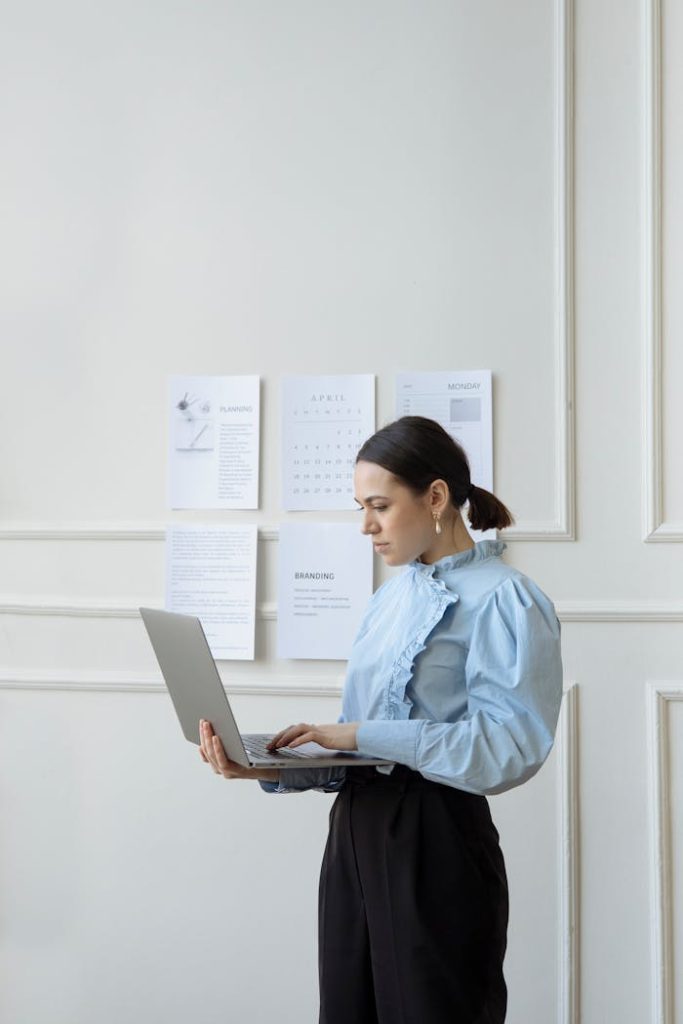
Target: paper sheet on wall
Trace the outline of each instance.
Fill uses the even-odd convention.
[[[283,420],[282,485],[283,507],[288,510],[338,510],[355,508],[353,497],[353,471],[358,448],[375,430],[374,375],[339,375],[289,377],[284,379],[282,395]]]
[[[421,372],[398,374],[396,380],[396,417],[407,415],[426,416],[440,423],[464,449],[469,459],[473,484],[493,491],[492,410],[492,378],[490,369],[481,371]],[[495,538],[496,530],[476,531],[469,530],[476,539]]]
[[[169,379],[168,402],[169,419],[168,504],[171,509],[256,509],[258,505],[259,449],[259,376],[174,376]]]
[[[285,523],[280,526],[279,540],[277,657],[307,659],[347,659],[362,617],[373,590],[373,559],[372,546],[356,524],[305,524]]]
[[[257,525],[225,526],[169,525],[166,535],[166,608],[171,611],[198,616],[201,621],[211,650],[216,659],[237,660],[254,660]]]

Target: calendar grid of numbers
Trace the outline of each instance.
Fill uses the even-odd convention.
[[[375,431],[375,376],[367,374],[356,375],[294,376],[283,379],[283,458],[283,507],[287,510],[345,510],[354,508],[353,473],[357,453],[362,443]]]

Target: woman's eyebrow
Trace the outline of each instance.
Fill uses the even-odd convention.
[[[365,498],[363,503],[359,499],[354,497],[354,500],[361,506],[365,503],[369,503],[375,500],[381,500],[385,501],[389,499],[385,496],[377,495],[370,495]]]

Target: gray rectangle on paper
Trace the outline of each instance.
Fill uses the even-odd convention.
[[[452,398],[450,401],[450,422],[479,422],[481,419],[481,399],[476,397],[470,398]]]

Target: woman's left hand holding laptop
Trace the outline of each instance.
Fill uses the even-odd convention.
[[[270,769],[266,768],[258,769],[245,767],[229,760],[220,739],[215,733],[210,723],[203,720],[200,723],[200,745],[199,750],[202,760],[210,765],[215,773],[229,779],[248,779],[273,782],[279,781],[279,769]]]

